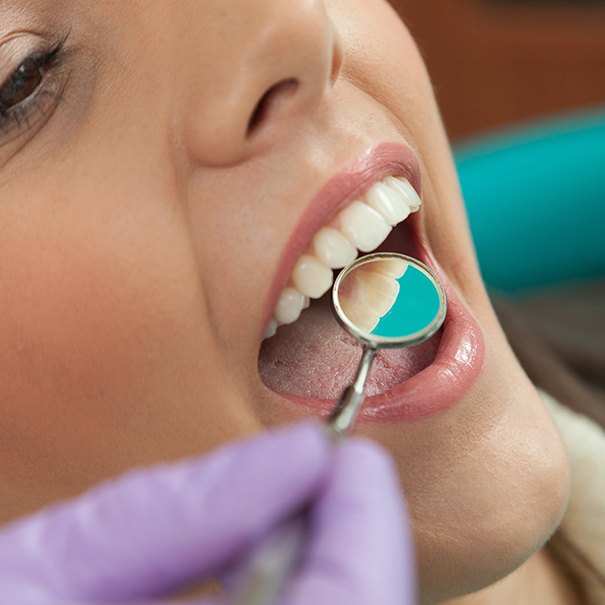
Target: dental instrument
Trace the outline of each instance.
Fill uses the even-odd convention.
[[[336,318],[346,331],[363,344],[363,353],[353,382],[343,393],[327,422],[327,430],[331,439],[336,442],[351,433],[364,400],[364,388],[378,349],[408,347],[420,344],[434,336],[443,324],[447,309],[447,299],[442,285],[435,273],[420,261],[409,256],[395,253],[374,253],[356,260],[342,270],[332,287],[332,304]],[[303,510],[300,515],[272,532],[255,550],[249,558],[243,583],[235,601],[236,605],[275,605],[282,589],[299,560],[305,535],[306,516]]]

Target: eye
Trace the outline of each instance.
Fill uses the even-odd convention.
[[[0,111],[5,113],[10,109],[30,97],[42,83],[44,76],[44,62],[39,60],[29,58],[24,61],[13,74],[10,78],[0,89]]]
[[[39,50],[22,59],[12,73],[0,83],[0,151],[6,145],[19,140],[27,143],[46,123],[62,99],[69,73],[66,71],[64,46],[67,36],[49,50],[43,51]],[[23,137],[27,133],[29,137]]]

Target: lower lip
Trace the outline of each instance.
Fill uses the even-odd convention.
[[[419,254],[421,260],[436,272],[442,281],[448,301],[447,315],[443,326],[440,344],[435,358],[431,364],[419,373],[386,392],[367,398],[364,403],[358,419],[362,422],[385,422],[410,421],[439,413],[455,405],[473,385],[481,372],[485,355],[485,345],[482,332],[478,324],[461,301],[457,293],[428,250],[423,247],[423,254]],[[287,400],[310,409],[316,414],[327,416],[333,411],[336,401],[323,399],[298,397],[282,395]]]

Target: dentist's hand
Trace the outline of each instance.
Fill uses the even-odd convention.
[[[412,605],[415,585],[411,542],[397,480],[388,456],[372,443],[352,439],[334,448],[318,425],[304,424],[227,446],[204,458],[134,472],[92,490],[80,498],[54,507],[0,529],[0,602],[15,605],[95,605],[109,603],[155,603],[178,590],[209,577],[234,574],[251,548],[276,527],[307,506],[309,523],[302,563],[284,590],[283,605]],[[194,603],[231,603],[229,595]]]

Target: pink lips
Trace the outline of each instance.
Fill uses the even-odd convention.
[[[471,387],[480,373],[484,361],[485,347],[483,336],[479,326],[463,304],[446,277],[429,254],[422,254],[422,261],[431,267],[441,278],[448,300],[448,311],[442,330],[441,342],[435,358],[431,364],[419,373],[384,393],[369,397],[365,401],[359,417],[359,421],[379,421],[386,422],[409,421],[434,414],[447,409],[456,404]],[[315,414],[326,416],[332,411],[336,402],[332,400],[281,395],[288,401],[311,409]]]
[[[309,244],[314,234],[334,217],[342,209],[365,193],[369,187],[382,178],[389,175],[406,177],[420,195],[420,171],[417,158],[409,147],[398,143],[383,143],[371,149],[352,165],[331,179],[314,198],[306,209],[286,246],[279,263],[277,271],[269,291],[263,315],[263,330],[268,322],[279,296],[289,279],[295,264]]]
[[[474,383],[482,368],[485,355],[485,345],[482,332],[479,326],[463,304],[447,278],[431,259],[424,256],[423,261],[437,272],[443,283],[448,301],[448,310],[438,351],[433,363],[416,375],[387,392],[367,399],[362,410],[361,418],[367,420],[381,420],[388,421],[411,420],[436,413],[452,406],[461,399]]]
[[[442,281],[448,301],[448,311],[443,327],[438,351],[432,363],[420,372],[384,393],[369,397],[365,400],[359,420],[386,422],[409,421],[437,413],[451,407],[460,400],[471,387],[481,372],[485,355],[485,345],[481,329],[464,304],[433,256],[419,231],[417,221],[408,221],[413,225],[416,256],[435,271]],[[342,208],[355,199],[376,181],[388,174],[404,175],[419,192],[420,175],[417,160],[409,148],[395,144],[385,144],[377,147],[350,169],[331,180],[311,203],[289,243],[281,261],[269,296],[267,318],[271,312],[277,297],[289,276],[293,266],[315,232]],[[334,409],[335,400],[283,395],[279,398],[311,409],[314,414],[327,415]]]

